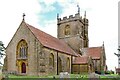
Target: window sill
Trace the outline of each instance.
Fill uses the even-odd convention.
[[[26,57],[25,57],[16,58],[19,60],[22,59],[24,59],[24,60],[29,58]]]

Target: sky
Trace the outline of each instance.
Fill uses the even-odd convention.
[[[31,25],[42,30],[47,33],[51,34],[53,36],[57,37],[57,13],[59,13],[59,17],[62,18],[65,16],[74,15],[76,14],[78,9],[77,6],[78,4],[80,8],[80,16],[84,17],[84,13],[86,10],[86,16],[89,21],[89,28],[88,26],[89,34],[89,46],[91,47],[102,46],[103,42],[104,42],[105,47],[106,57],[107,58],[106,63],[108,67],[108,70],[115,70],[115,67],[118,67],[118,60],[117,56],[114,55],[114,53],[118,53],[117,48],[118,50],[118,1],[120,0],[0,0],[0,40],[1,42],[2,40],[6,47],[10,41],[20,24],[22,20],[22,16],[24,12],[26,14],[25,19],[26,22]]]

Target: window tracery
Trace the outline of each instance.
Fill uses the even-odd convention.
[[[69,35],[70,35],[70,27],[71,26],[67,25],[65,27],[65,32],[64,32],[66,36]]]
[[[28,46],[25,40],[22,39],[21,42],[20,40],[17,46],[17,58],[27,58],[28,54]]]

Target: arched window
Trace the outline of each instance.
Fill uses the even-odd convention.
[[[71,59],[67,58],[67,72],[70,72],[70,60]]]
[[[60,57],[58,57],[58,73],[62,72],[62,61]]]
[[[69,35],[70,35],[70,26],[68,25],[65,26],[65,31],[64,32],[66,36]]]
[[[54,66],[54,55],[51,53],[49,57],[49,66],[55,67]]]
[[[28,46],[25,40],[22,39],[22,40],[18,42],[17,49],[17,58],[27,58],[28,52]]]

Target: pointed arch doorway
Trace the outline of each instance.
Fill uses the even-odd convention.
[[[21,73],[26,73],[26,64],[23,62],[21,65]]]

